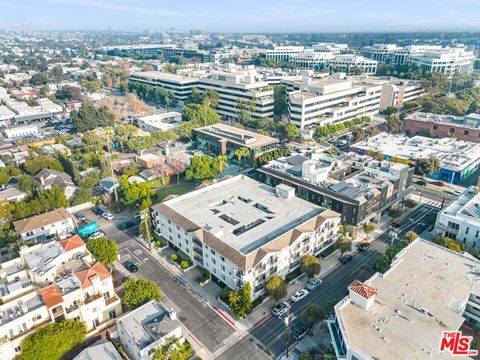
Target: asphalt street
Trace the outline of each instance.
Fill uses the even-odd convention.
[[[347,293],[347,287],[355,278],[354,273],[356,269],[366,264],[373,266],[376,257],[383,254],[392,241],[389,231],[385,231],[371,243],[370,248],[365,252],[357,252],[353,254],[353,260],[346,265],[340,264],[334,268],[322,278],[323,282],[322,286],[304,299],[292,305],[291,311],[298,318],[311,302],[321,304],[333,300],[343,298]],[[220,355],[217,359],[228,360],[247,360],[275,358],[285,352],[286,346],[285,325],[283,321],[267,313],[268,318],[257,326],[250,330],[249,334],[236,344]],[[438,211],[438,209],[427,205],[422,205],[417,208],[404,219],[398,223],[400,232],[398,238],[402,239],[407,232],[413,229],[418,235],[429,227],[424,218],[428,213]],[[289,349],[295,348],[295,343],[290,340]]]
[[[201,300],[172,273],[158,262],[149,252],[132,237],[131,234],[138,232],[138,227],[128,229],[128,233],[119,229],[113,224],[90,211],[82,211],[87,217],[88,221],[96,220],[99,224],[100,230],[104,232],[106,236],[117,241],[119,247],[120,261],[123,262],[127,260],[133,261],[138,266],[139,270],[134,275],[139,278],[144,278],[156,282],[161,288],[165,302],[170,301],[179,308],[178,318],[193,336],[197,340],[209,351],[213,353],[222,346],[224,340],[236,331],[212,309]]]

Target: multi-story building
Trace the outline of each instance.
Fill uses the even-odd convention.
[[[172,111],[164,113],[151,115],[137,118],[137,123],[139,128],[143,130],[151,133],[160,131],[173,130],[179,125],[182,119],[182,115],[177,112]]]
[[[161,87],[173,94],[178,101],[185,101],[191,93],[193,87],[198,86],[198,78],[196,77],[175,74],[159,71],[149,71],[145,72],[140,72],[132,73],[129,80],[133,82],[139,82]]]
[[[232,289],[239,289],[249,281],[252,288],[252,299],[256,298],[262,293],[265,280],[272,275],[277,274],[284,277],[298,267],[301,259],[306,254],[318,254],[336,240],[341,215],[296,197],[293,188],[283,185],[273,188],[242,175],[239,175],[153,206],[152,211],[152,219],[155,235],[166,239],[171,247],[181,250],[191,258],[194,264],[204,267],[210,272],[213,280]]]
[[[403,106],[404,103],[415,99],[424,95],[425,93],[421,81],[417,80],[389,79],[382,86],[382,90],[380,104],[380,111],[384,111],[387,107],[392,106],[399,108]]]
[[[474,52],[463,47],[447,48],[449,47],[432,50],[427,50],[424,52],[418,53],[410,56],[410,63],[424,70],[434,72],[440,72],[448,75],[452,75],[456,72],[465,73],[470,73],[473,69],[473,65],[475,58]]]
[[[240,102],[242,101],[248,104],[247,110],[253,118],[273,118],[273,110],[274,104],[273,93],[273,89],[253,67],[241,68],[234,66],[225,66],[223,70],[213,70],[207,75],[200,78],[198,85],[198,89],[204,91],[208,89],[215,90],[219,96],[219,104],[215,109],[218,114],[222,115],[227,119],[238,119],[240,115]]]
[[[315,52],[339,54],[348,50],[348,44],[334,43],[318,43],[312,46],[312,47]]]
[[[439,346],[444,331],[464,331],[466,327],[478,329],[480,322],[480,286],[477,271],[480,267],[480,262],[471,255],[458,253],[422,239],[417,239],[398,254],[392,263],[390,269],[383,274],[377,273],[364,283],[356,280],[348,286],[349,294],[335,306],[335,319],[327,322],[337,359],[344,360],[397,359],[453,359],[454,355],[447,351],[441,352]]]
[[[372,46],[366,46],[362,48],[362,54],[367,58],[375,60],[379,62],[387,63],[391,63],[394,52],[400,48],[394,44],[375,44]]]
[[[313,80],[305,83],[299,82],[298,85],[299,90],[293,90],[288,92],[287,100],[289,121],[302,129],[314,126],[332,124],[346,121],[357,117],[366,116],[371,116],[379,111],[379,107],[382,88],[381,84],[374,85],[358,83],[354,80],[328,78],[319,80]],[[294,84],[289,87],[295,89],[296,85]]]
[[[340,54],[336,55],[328,61],[330,71],[343,72],[349,75],[371,74],[375,74],[377,70],[377,66],[378,62],[375,60],[368,59],[362,56],[351,54]]]
[[[246,161],[247,162],[253,163],[256,158],[269,151],[275,149],[279,141],[278,139],[243,129],[238,128],[221,123],[199,128],[193,130],[193,138],[195,139],[198,149],[205,150],[217,155],[227,155],[228,158],[235,160],[235,150],[242,148],[246,148],[250,150],[250,155]]]
[[[69,174],[55,170],[49,169],[42,169],[33,177],[36,186],[38,190],[51,190],[54,185],[55,185],[64,190],[65,195],[67,199],[72,198],[78,188],[73,181],[71,176]]]
[[[115,318],[122,313],[121,301],[114,291],[112,277],[108,269],[100,263],[95,261],[81,238],[77,235],[60,241],[55,241],[22,248],[19,253],[20,257],[4,262],[0,266],[0,336],[4,341],[0,343],[0,359],[12,359],[19,353],[23,339],[41,326],[67,319],[75,319],[85,322],[88,334],[92,335],[113,323]]]
[[[75,222],[71,214],[67,212],[64,208],[57,209],[12,222],[15,229],[21,236],[23,240],[29,241],[34,243],[47,241],[47,240],[63,238],[68,236],[74,232],[76,228]]]
[[[377,221],[381,215],[411,192],[413,169],[406,165],[383,161],[377,161],[368,156],[361,156],[351,153],[347,155],[332,156],[322,150],[318,150],[294,154],[288,157],[280,158],[272,161],[257,170],[259,180],[271,186],[278,186],[278,184],[284,184],[294,188],[299,197],[332,210],[340,214],[342,222],[354,229],[364,223],[371,221]]]
[[[441,138],[454,136],[456,139],[478,143],[480,142],[480,114],[471,114],[463,116],[443,115],[429,113],[417,112],[408,115],[404,120],[405,126],[405,130],[412,135],[419,134],[428,134],[433,137],[437,137]]]
[[[182,333],[181,323],[177,320],[176,313],[172,310],[167,311],[161,304],[154,300],[151,301],[127,313],[117,320],[117,334],[121,343],[129,356],[133,360],[151,360],[156,349],[163,344],[170,338],[178,338],[181,344],[184,340]]]
[[[271,60],[278,61],[289,61],[290,56],[299,54],[307,52],[313,52],[314,50],[313,48],[307,49],[303,46],[274,46],[273,50],[266,50],[266,58]]]
[[[471,186],[466,190],[454,201],[445,207],[438,213],[434,231],[441,236],[445,236],[462,243],[470,248],[479,249],[480,241],[480,197],[479,188],[475,186]]]
[[[449,138],[436,139],[419,136],[415,136],[410,138],[405,135],[382,133],[350,146],[351,151],[357,152],[362,155],[370,151],[380,152],[386,160],[408,164],[414,164],[416,159],[421,158],[430,158],[435,157],[440,160],[440,169],[438,173],[426,175],[432,178],[442,180],[450,183],[457,184],[462,182],[470,176],[478,167],[480,163],[480,144]]]
[[[333,53],[327,52],[306,52],[298,54],[289,56],[289,61],[297,67],[301,69],[310,69],[315,71],[319,71],[323,70],[327,68],[329,63],[334,57]]]

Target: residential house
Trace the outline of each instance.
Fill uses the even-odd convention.
[[[64,189],[67,199],[72,198],[76,191],[77,187],[73,181],[70,175],[56,170],[48,169],[42,169],[34,176],[34,180],[36,185],[39,190],[50,190],[55,184],[59,187]]]

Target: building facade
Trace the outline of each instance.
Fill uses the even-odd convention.
[[[344,72],[348,75],[357,75],[364,74],[371,75],[375,74],[377,70],[377,66],[378,62],[375,60],[368,59],[362,56],[351,54],[344,54],[340,55],[336,55],[328,61],[330,71],[340,72]]]

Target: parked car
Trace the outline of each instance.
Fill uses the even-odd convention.
[[[307,334],[310,329],[308,326],[300,322],[300,323],[295,324],[292,326],[294,329],[292,335],[295,340],[300,340],[307,335]]]
[[[93,210],[96,214],[101,215],[104,213],[104,210],[99,207],[95,207]]]
[[[171,145],[174,147],[179,147],[182,145],[180,144],[182,143],[176,142]]]
[[[459,196],[463,193],[462,192],[454,190],[450,192],[452,193],[451,194],[458,197]]]
[[[416,182],[417,185],[422,186],[426,186],[427,184],[427,182],[422,180],[420,180]]]
[[[133,273],[137,272],[138,271],[138,267],[133,262],[129,261],[125,261],[124,265],[126,269]]]
[[[77,219],[81,220],[79,221],[84,221],[86,220],[86,216],[84,214],[80,213],[76,214]]]
[[[114,219],[114,215],[108,212],[104,212],[100,215],[104,218],[111,221],[112,220]]]
[[[89,240],[96,239],[104,236],[106,234],[102,233],[104,232],[98,231],[96,232],[95,232],[88,237]]]
[[[322,283],[322,280],[316,279],[311,279],[307,281],[306,289],[310,291],[314,291],[320,287]]]
[[[367,250],[370,246],[370,243],[366,242],[362,242],[358,247],[358,251],[363,252]]]
[[[283,302],[276,305],[272,308],[272,314],[278,317],[280,317],[285,314],[287,313],[291,306],[288,302]]]
[[[342,256],[339,260],[342,264],[346,264],[350,262],[353,258],[353,256],[351,255],[346,255]]]
[[[301,300],[307,296],[308,296],[309,292],[309,291],[305,289],[302,289],[297,291],[291,296],[291,300],[294,302],[297,302]]]
[[[440,181],[436,181],[432,182],[432,184],[437,186],[442,187],[446,186],[446,184]]]

